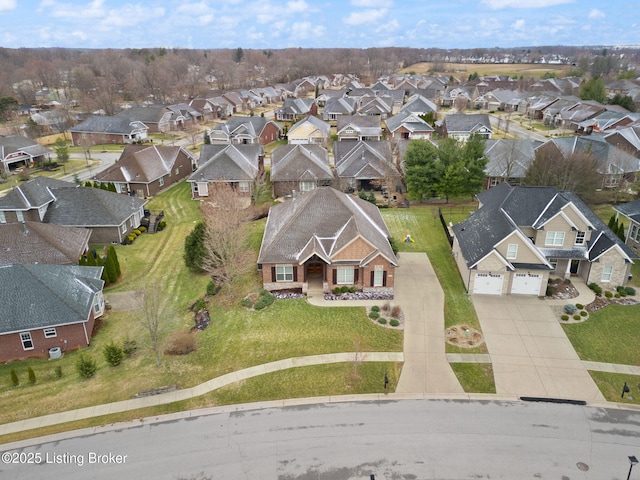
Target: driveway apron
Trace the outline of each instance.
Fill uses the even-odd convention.
[[[545,301],[537,298],[512,295],[503,297],[483,295],[473,295],[473,300],[482,328],[493,366],[497,394],[543,397],[579,400],[602,403],[606,401],[573,348],[550,305]]]
[[[396,393],[465,393],[451,368],[445,354],[444,319],[444,294],[426,253],[401,252],[399,256],[400,267],[395,270],[395,304],[400,305],[404,313],[404,365],[396,389]]]

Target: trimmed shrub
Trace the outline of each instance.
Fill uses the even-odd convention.
[[[602,287],[600,287],[597,283],[593,282],[589,284],[588,287],[598,295],[602,293]]]
[[[616,291],[619,293],[622,293],[620,292],[624,291],[624,286],[620,286],[620,285],[616,287]]]
[[[196,312],[207,308],[207,304],[205,300],[201,298],[199,298],[193,305],[192,310]]]
[[[206,289],[206,293],[211,296],[215,295],[218,291],[217,287],[214,281],[212,280],[207,284]]]
[[[14,386],[18,386],[20,383],[19,378],[15,369],[11,369],[10,374],[13,387]]]
[[[577,310],[576,306],[572,304],[568,304],[564,306],[564,311],[569,314],[574,314]]]
[[[264,294],[261,293],[260,297],[259,298],[252,307],[256,310],[261,310],[266,307],[274,303],[276,297],[272,294],[263,290]]]
[[[103,355],[106,362],[113,367],[117,366],[121,363],[124,358],[124,353],[123,349],[112,341],[108,344],[103,347]]]
[[[580,320],[581,318],[581,316],[579,315],[574,315],[573,318],[575,320]]]
[[[345,285],[341,287],[341,293],[349,293],[350,291],[350,287]]]
[[[28,375],[29,383],[34,384],[36,383],[36,376],[34,371],[32,367],[28,367]]]
[[[141,230],[137,229],[134,229],[132,233],[136,235],[136,236],[140,236],[142,234]]]
[[[620,298],[620,294],[619,293],[615,293],[614,297],[617,299]]]
[[[170,355],[185,355],[197,350],[197,344],[195,336],[190,334],[187,332],[175,332],[170,338],[165,348],[164,353]]]
[[[89,378],[93,376],[97,370],[97,364],[95,360],[91,357],[82,353],[78,358],[76,364],[76,368],[78,372],[81,376],[85,378]]]
[[[142,225],[138,227],[137,230],[143,233],[147,231],[147,228],[143,225]]]
[[[567,315],[562,315],[561,318],[561,320],[566,321],[570,320],[569,319],[569,316]]]
[[[371,311],[374,312],[380,312],[380,307],[376,305],[375,305],[371,307]]]
[[[384,325],[388,324],[387,323],[387,319],[385,318],[380,318],[377,320],[379,324]]]
[[[369,314],[369,318],[374,319],[374,320],[379,318],[380,316],[378,312],[372,311]]]
[[[156,229],[157,231],[161,231],[165,229],[167,224],[165,220],[163,220],[159,222]]]
[[[588,314],[589,313],[583,310],[580,313],[580,314],[582,317],[586,317]]]
[[[575,303],[575,307],[579,310],[582,310],[584,307],[584,305],[578,303],[576,305]]]
[[[246,308],[250,308],[252,307],[252,303],[250,299],[246,297],[241,300],[241,305]]]
[[[59,364],[58,366],[56,366],[54,370],[57,378],[62,378],[62,368]]]
[[[551,286],[547,286],[546,289],[545,295],[548,297],[552,296],[553,294],[553,288]]]
[[[611,298],[613,297],[613,293],[610,291],[605,291],[604,294],[606,298]]]
[[[336,295],[340,295],[342,292],[341,287],[336,287],[333,289],[333,293]]]
[[[396,327],[399,326],[400,322],[396,319],[391,319],[389,323],[392,327]]]
[[[635,296],[636,295],[636,291],[635,288],[628,286],[624,288],[627,295],[631,296]]]
[[[568,278],[567,278],[564,280],[565,284],[571,284],[571,280]]]
[[[137,341],[135,340],[130,339],[126,338],[123,342],[122,348],[125,355],[128,357],[132,356],[137,350]]]
[[[131,234],[126,237],[128,241],[129,244],[133,243],[133,242],[135,239],[136,238],[135,235]]]

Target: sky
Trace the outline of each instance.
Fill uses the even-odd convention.
[[[221,48],[278,49],[292,47],[315,48],[364,48],[392,46],[422,48],[503,48],[550,45],[640,45],[640,10],[637,0],[458,0],[99,0],[0,0],[0,47],[132,48],[159,47],[215,49]]]

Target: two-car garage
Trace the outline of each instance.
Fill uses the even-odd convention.
[[[535,295],[540,295],[540,291],[543,279],[543,275],[534,273],[512,273],[512,278],[511,287],[509,291],[510,294]],[[481,273],[476,273],[474,279],[472,294],[497,295],[502,295],[505,278],[505,274]]]

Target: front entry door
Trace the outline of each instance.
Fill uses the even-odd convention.
[[[570,273],[576,275],[578,272],[580,261],[578,260],[571,260]]]

